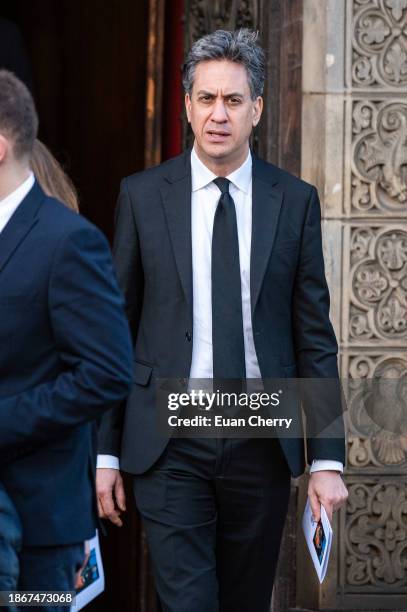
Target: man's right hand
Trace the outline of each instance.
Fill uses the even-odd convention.
[[[119,527],[123,524],[120,516],[126,509],[125,493],[122,478],[119,470],[108,468],[98,468],[96,471],[96,487],[98,506],[98,513],[101,518],[109,519],[112,523]]]

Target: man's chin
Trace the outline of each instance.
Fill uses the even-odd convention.
[[[206,143],[204,147],[202,147],[203,152],[209,157],[216,159],[222,159],[234,154],[233,153],[233,149],[231,146],[224,143]]]

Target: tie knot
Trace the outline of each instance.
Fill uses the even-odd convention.
[[[222,195],[226,193],[229,193],[229,187],[230,183],[229,179],[222,177],[218,177],[212,182],[214,182],[221,192]]]

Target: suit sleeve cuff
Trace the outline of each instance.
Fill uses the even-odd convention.
[[[97,461],[96,466],[98,469],[101,468],[120,469],[119,458],[113,455],[99,454],[97,457]]]
[[[310,470],[310,474],[317,471],[326,471],[324,470],[336,471],[342,473],[344,468],[343,464],[339,461],[329,460],[313,460]]]

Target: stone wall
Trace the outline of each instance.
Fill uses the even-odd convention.
[[[348,438],[348,461],[346,477],[350,495],[347,505],[335,519],[336,545],[328,576],[322,587],[313,582],[304,581],[305,572],[311,572],[300,545],[297,593],[298,605],[312,609],[407,610],[407,223],[407,0],[303,0],[303,42],[302,177],[317,185],[321,196],[326,266],[332,301],[331,314],[340,344],[340,367],[348,398],[347,424]],[[366,404],[366,392],[371,398]]]

